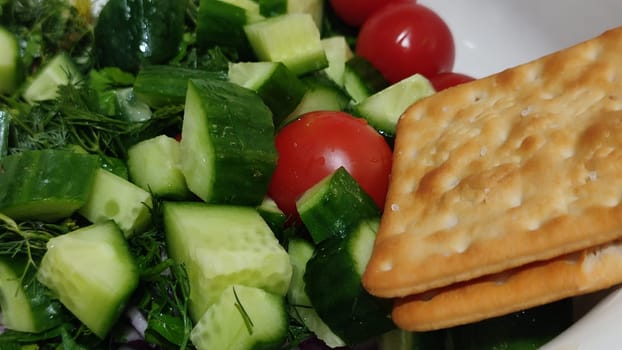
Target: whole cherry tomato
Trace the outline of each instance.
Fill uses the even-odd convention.
[[[442,18],[429,8],[415,3],[401,3],[383,7],[370,17],[362,26],[359,33],[356,49],[356,53],[369,60],[385,77],[390,83],[395,83],[416,73],[429,77],[439,73],[452,70],[455,57],[455,49],[453,37],[449,28]]]
[[[470,76],[464,74],[453,72],[443,72],[429,78],[430,83],[432,84],[437,92],[453,86],[475,80]]]
[[[392,160],[392,152],[386,140],[362,118],[357,118],[344,112],[330,111],[318,111],[305,114],[297,120],[283,127],[276,136],[276,146],[279,156],[276,168],[267,193],[288,216],[298,218],[295,202],[305,191],[341,166],[345,167],[382,210],[386,195]]]
[[[368,18],[374,13],[386,5],[396,3],[411,2],[415,4],[416,0],[330,0],[331,6],[337,15],[346,23],[352,26],[357,27],[361,26],[365,21]]]

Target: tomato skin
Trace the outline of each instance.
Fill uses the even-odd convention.
[[[295,201],[309,188],[341,166],[345,167],[361,186],[374,200],[381,210],[384,205],[392,162],[392,152],[386,140],[362,118],[357,118],[345,112],[327,111],[309,112],[282,128],[276,136],[276,147],[279,154],[279,159],[268,190],[268,194],[286,214],[294,218],[298,217]]]
[[[422,5],[410,3],[404,3],[384,7],[369,18],[360,29],[356,49],[356,53],[369,60],[385,77],[391,83],[395,83],[416,73],[429,77],[439,73],[452,70],[455,58],[455,48],[453,36],[449,28],[442,18],[432,10]]]
[[[475,78],[461,73],[451,72],[443,72],[429,78],[430,83],[431,83],[437,92],[457,85],[475,80]]]
[[[396,3],[411,2],[415,4],[416,0],[330,0],[331,6],[340,19],[351,26],[355,27],[359,27],[374,13],[386,5]]]

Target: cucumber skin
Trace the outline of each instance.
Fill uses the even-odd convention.
[[[244,9],[224,1],[214,0],[201,0],[197,17],[197,26],[196,31],[197,43],[200,47],[205,48],[216,46],[221,46],[233,48],[237,51],[241,59],[248,60],[253,59],[254,57],[251,47],[243,28],[247,23],[246,11]]]
[[[76,153],[71,151],[57,150],[37,150],[35,151],[26,151],[3,158],[0,164],[4,171],[0,175],[0,211],[16,220],[27,219],[37,219],[47,221],[54,221],[69,216],[85,204],[89,197],[94,181],[96,172],[100,165],[100,159],[94,155]]]
[[[260,204],[265,196],[278,156],[274,140],[275,132],[271,112],[255,92],[226,81],[212,80],[190,80],[187,103],[197,103],[203,115],[199,116],[184,115],[184,125],[182,129],[181,152],[182,171],[186,177],[188,188],[205,202],[255,206]],[[195,135],[202,144],[197,146],[189,143],[186,133],[193,133],[187,127],[186,118],[193,118],[207,129],[207,135]],[[205,162],[209,159],[207,166],[212,173],[211,179],[207,180],[208,174],[190,174],[198,162]],[[208,144],[204,147],[203,142]]]
[[[305,290],[317,313],[333,332],[349,345],[357,344],[385,333],[396,328],[390,317],[393,301],[389,299],[383,299],[372,296],[363,288],[360,277],[350,255],[347,253],[353,243],[352,238],[356,239],[356,235],[345,237],[332,237],[317,245],[316,252],[306,265],[306,272],[303,277],[306,285]]]
[[[0,109],[0,160],[6,156],[8,152],[9,126],[10,128],[10,114],[6,111]]]

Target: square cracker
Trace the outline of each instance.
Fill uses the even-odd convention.
[[[411,106],[400,119],[397,130],[392,175],[383,216],[371,258],[363,277],[363,285],[372,294],[384,297],[400,297],[418,293],[539,261],[615,240],[622,234],[622,27],[569,48],[485,78],[442,91]]]
[[[575,296],[607,288],[622,282],[622,242],[616,241],[608,244],[555,258],[551,260],[536,262],[507,271],[420,294],[397,299],[392,314],[393,321],[401,328],[412,331],[427,331],[456,326],[489,318],[499,316]]]

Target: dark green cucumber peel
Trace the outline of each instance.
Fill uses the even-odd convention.
[[[254,57],[251,47],[243,28],[247,23],[246,11],[242,8],[226,2],[217,0],[201,0],[197,18],[197,27],[196,32],[197,44],[202,47],[220,46],[233,48],[237,51],[241,59],[250,59]]]
[[[7,155],[8,151],[9,125],[10,127],[10,114],[6,111],[0,110],[0,159]]]
[[[96,170],[101,167],[101,162],[98,156],[78,153],[61,150],[38,150],[24,152],[7,156],[0,161],[0,212],[15,219],[36,219],[48,221],[52,221],[66,217],[70,215],[85,204],[89,197],[94,181]]]

